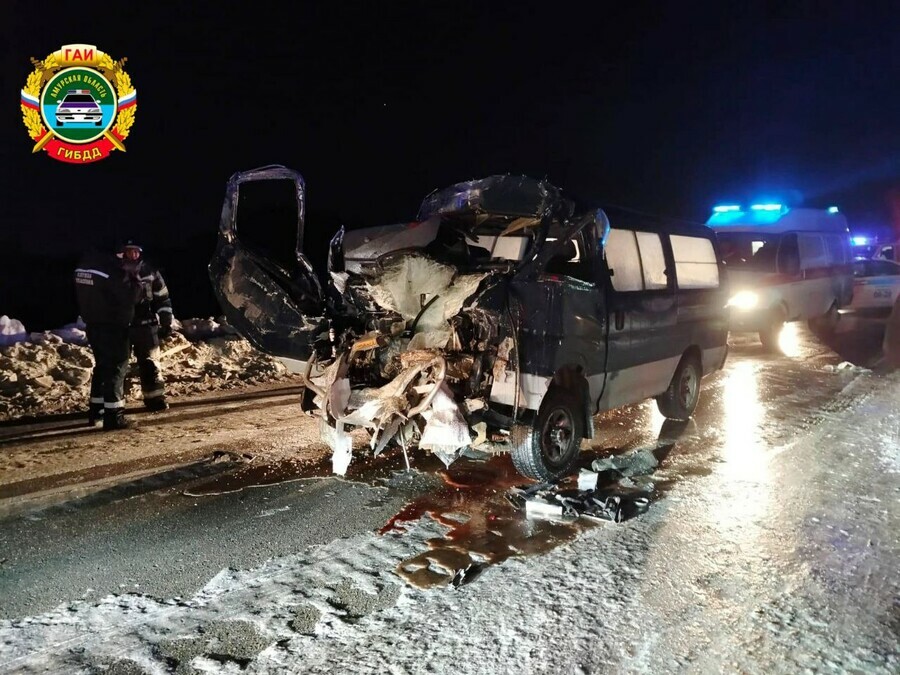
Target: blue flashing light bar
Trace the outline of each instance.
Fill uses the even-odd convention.
[[[751,206],[751,210],[756,211],[780,211],[784,208],[782,204],[770,203],[764,203],[762,204],[754,204]]]
[[[713,208],[713,212],[716,213],[741,212],[741,206],[734,204],[730,204],[726,205],[718,205]]]
[[[837,206],[829,206],[827,210],[828,214],[835,214],[839,213],[839,210]]]
[[[851,241],[854,246],[866,246],[868,243],[868,238],[864,236],[851,236]]]

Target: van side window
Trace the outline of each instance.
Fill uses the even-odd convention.
[[[678,288],[686,289],[695,288],[715,288],[719,286],[719,271],[715,251],[711,241],[705,238],[679,235],[669,235],[673,251]]]
[[[793,276],[799,274],[801,269],[800,264],[800,253],[798,245],[797,235],[792,233],[788,233],[783,236],[778,248],[777,259],[777,271],[786,274]]]
[[[552,244],[558,247],[558,251],[554,255],[547,263],[545,271],[551,274],[560,274],[584,281],[592,281],[591,266],[583,254],[584,245],[581,233],[579,235],[560,244]],[[558,241],[552,237],[548,237],[548,243]]]
[[[616,291],[637,291],[643,289],[642,273],[641,264],[634,232],[628,230],[610,229],[606,242],[605,251],[607,262],[612,274],[611,279],[613,287]]]
[[[798,235],[801,266],[802,270],[828,266],[828,258],[823,240],[821,236],[817,234],[808,234],[802,233]]]
[[[848,260],[847,247],[845,243],[845,238],[838,235],[825,235],[824,237],[828,251],[828,254],[831,264],[838,265],[845,264]]]
[[[643,271],[644,288],[648,290],[657,289],[665,289],[668,285],[666,273],[666,264],[660,237],[657,233],[637,232],[635,234],[637,239]]]
[[[668,287],[665,259],[659,234],[646,232],[636,232],[629,230],[611,229],[607,238],[605,250],[607,262],[612,274],[612,284],[615,291],[633,291],[663,289]]]

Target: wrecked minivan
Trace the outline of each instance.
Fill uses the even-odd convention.
[[[483,453],[510,452],[517,471],[533,479],[554,480],[573,470],[582,440],[594,436],[593,416],[599,412],[654,397],[663,416],[686,420],[696,408],[702,378],[722,367],[726,356],[727,319],[723,269],[713,232],[704,226],[654,224],[624,219],[611,224],[603,210],[579,210],[549,182],[505,175],[460,183],[426,196],[414,222],[337,232],[329,246],[326,276],[320,278],[304,251],[305,185],[300,173],[277,165],[234,174],[228,183],[216,251],[209,267],[212,284],[229,322],[257,348],[281,358],[303,379],[302,409],[319,417],[322,438],[333,450],[333,471],[343,475],[352,457],[351,431],[364,428],[376,455],[390,447],[423,449],[439,456],[447,465],[471,450]],[[253,217],[267,218],[273,208],[292,226],[278,247],[255,241]],[[245,206],[242,193],[271,189],[261,204]]]

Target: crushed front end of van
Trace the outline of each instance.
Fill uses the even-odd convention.
[[[257,348],[280,357],[304,379],[303,409],[320,417],[321,437],[333,450],[333,471],[343,475],[352,457],[351,430],[364,427],[370,434],[370,448],[376,456],[389,446],[418,447],[434,453],[449,465],[469,447],[484,452],[505,451],[509,428],[527,413],[527,394],[516,390],[518,366],[517,331],[526,323],[538,332],[546,317],[523,314],[510,289],[511,282],[543,246],[552,223],[556,229],[570,222],[572,207],[551,184],[523,177],[499,176],[463,183],[432,193],[423,201],[416,222],[337,233],[330,244],[326,281],[322,283],[303,251],[304,182],[300,174],[278,166],[237,173],[229,180],[216,253],[209,267],[212,284],[228,319]],[[241,242],[239,196],[242,184],[265,180],[294,181],[298,208],[297,263],[292,268]]]

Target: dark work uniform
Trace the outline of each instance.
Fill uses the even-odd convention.
[[[120,413],[124,408],[124,378],[130,353],[129,342],[129,326],[132,320],[139,286],[136,280],[123,269],[121,262],[115,255],[96,252],[91,252],[84,257],[75,271],[76,294],[81,316],[85,323],[88,340],[94,355],[95,363],[91,385],[91,405],[92,417],[96,417],[102,407],[105,419]]]
[[[145,404],[153,405],[155,399],[164,400],[165,391],[159,363],[160,326],[168,332],[171,328],[174,313],[166,285],[160,272],[141,259],[133,268],[141,287],[130,331],[130,338],[139,369],[142,392]]]

